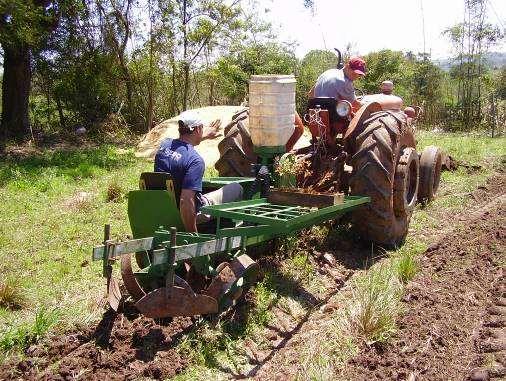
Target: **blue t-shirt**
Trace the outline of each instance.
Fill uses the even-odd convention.
[[[345,100],[352,102],[356,100],[353,83],[349,78],[345,76],[343,70],[335,69],[329,69],[320,75],[317,80],[315,85],[314,94],[315,97],[327,97],[334,98],[338,100]]]
[[[198,212],[202,205],[202,180],[205,168],[205,163],[203,159],[191,144],[178,139],[167,138],[162,142],[158,151],[155,156],[154,172],[166,172],[171,174],[175,182],[179,185],[181,189],[186,189],[196,191],[196,207]]]

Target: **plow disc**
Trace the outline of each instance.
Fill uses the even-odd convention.
[[[214,314],[234,305],[242,294],[244,286],[255,280],[258,270],[258,264],[245,254],[239,256],[228,262],[222,262],[216,268],[217,275],[213,278],[209,286],[200,293],[195,293],[191,286],[186,280],[175,274],[172,287],[168,285],[150,291],[142,287],[132,269],[132,254],[121,255],[120,265],[123,284],[129,295],[135,302],[136,307],[145,317],[158,318]],[[117,312],[122,296],[119,283],[114,277],[109,276],[107,286],[109,305]]]
[[[125,287],[134,300],[138,300],[142,298],[145,294],[144,290],[142,289],[133,273],[131,263],[131,254],[121,256],[121,273],[122,277]]]
[[[135,305],[138,310],[147,317],[155,318],[159,318],[181,316],[189,316],[209,314],[218,312],[218,305],[216,299],[206,295],[196,294],[189,290],[178,286],[166,287],[159,288],[147,294],[139,300]]]
[[[119,307],[121,300],[122,296],[120,288],[119,283],[111,274],[107,279],[107,297],[109,304],[114,311],[117,311]]]

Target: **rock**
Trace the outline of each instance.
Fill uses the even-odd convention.
[[[325,262],[332,266],[334,266],[336,261],[333,255],[329,253],[324,253],[322,257]]]
[[[427,252],[431,252],[439,249],[440,245],[439,243],[434,243],[430,245],[429,246],[426,251]]]
[[[470,380],[473,381],[488,381],[491,379],[490,378],[488,370],[482,369],[473,369],[470,374]]]
[[[85,127],[81,126],[75,129],[76,136],[77,135],[82,135],[86,134],[87,131]]]

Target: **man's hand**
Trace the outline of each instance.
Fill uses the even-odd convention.
[[[221,120],[218,119],[214,121],[204,130],[203,136],[203,140],[210,139],[214,139],[222,135],[222,134],[220,130],[221,124]]]

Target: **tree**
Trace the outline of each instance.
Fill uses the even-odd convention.
[[[128,61],[126,55],[126,50],[127,44],[132,35],[131,9],[135,0],[110,0],[106,2],[103,0],[96,0],[96,4],[99,11],[102,22],[103,33],[105,40],[107,46],[113,51],[116,56],[123,75],[123,79],[126,89],[126,93],[129,110],[132,110],[133,84],[130,72],[128,68]]]
[[[234,0],[228,4],[223,0],[208,0],[204,1],[188,0],[177,1],[173,0],[159,0],[159,4],[163,17],[164,27],[175,41],[171,45],[173,49],[170,55],[172,62],[174,86],[176,86],[176,78],[180,78],[182,82],[182,110],[186,110],[188,106],[190,87],[190,74],[192,69],[196,67],[205,52],[221,46],[227,41],[233,40],[233,32],[241,28],[241,23],[239,19],[241,13],[240,0]],[[180,64],[175,61],[179,60]]]
[[[500,71],[500,72],[497,77],[496,86],[496,90],[498,98],[502,100],[506,100],[506,66],[503,66]]]
[[[362,89],[369,94],[378,93],[381,82],[385,80],[391,80],[394,84],[394,93],[406,99],[410,96],[410,79],[412,71],[412,67],[401,51],[382,50],[381,51],[370,53],[364,57],[367,64],[367,75],[357,82],[357,87]]]
[[[219,59],[211,70],[211,75],[213,75],[217,83],[215,91],[224,94],[226,103],[238,104],[247,96],[248,88],[248,83],[251,75],[268,74],[293,74],[297,67],[297,60],[292,49],[288,46],[282,44],[269,41],[269,42],[240,45],[235,46],[233,51],[229,54]]]
[[[62,11],[68,6],[71,1],[31,0],[0,0],[0,43],[3,50],[4,64],[3,62],[4,71],[2,87],[2,109],[1,134],[4,138],[13,137],[20,138],[29,133],[30,125],[28,110],[28,105],[32,75],[32,62],[33,54],[38,52],[43,46],[48,37],[57,26],[59,17]]]
[[[452,77],[457,81],[457,94],[458,120],[463,128],[470,130],[472,126],[482,123],[482,104],[483,100],[482,85],[486,70],[483,60],[484,53],[493,45],[503,38],[503,34],[499,28],[485,21],[486,15],[486,0],[465,0],[465,14],[463,22],[448,29],[443,33],[451,40],[456,52],[456,60],[459,64],[452,69]]]
[[[306,54],[300,63],[297,74],[297,88],[296,97],[297,107],[299,114],[303,115],[307,104],[308,96],[307,94],[315,83],[319,75],[325,71],[336,66],[337,62],[337,57],[333,52],[321,50],[312,50]]]

